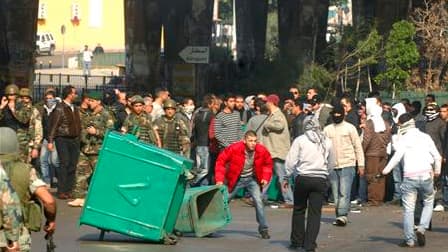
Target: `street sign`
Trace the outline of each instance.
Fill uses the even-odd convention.
[[[208,64],[209,62],[209,58],[210,52],[209,47],[203,46],[186,46],[179,54],[179,55],[186,63],[199,64]]]

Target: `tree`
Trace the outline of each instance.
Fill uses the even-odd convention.
[[[420,8],[416,8],[411,18],[416,28],[416,33],[420,50],[426,64],[420,70],[423,74],[423,81],[425,85],[426,91],[436,89],[434,90],[440,89],[440,83],[442,78],[443,70],[446,66],[448,62],[448,4],[446,0],[424,0],[424,6]]]
[[[386,63],[387,68],[386,71],[376,76],[376,81],[379,82],[386,80],[392,89],[392,98],[395,99],[395,93],[399,92],[405,88],[405,83],[410,77],[411,67],[418,62],[419,54],[416,43],[413,41],[416,31],[414,25],[407,21],[400,21],[393,24],[393,27],[386,42],[384,58]]]

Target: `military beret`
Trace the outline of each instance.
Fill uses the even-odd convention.
[[[87,95],[88,98],[96,100],[100,100],[104,97],[103,96],[102,92],[98,91],[90,91],[92,92],[88,92]]]

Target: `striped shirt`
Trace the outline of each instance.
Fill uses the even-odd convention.
[[[241,127],[240,116],[236,110],[231,113],[220,112],[216,115],[215,124],[215,136],[218,142],[220,150],[237,141],[241,140],[243,135]]]

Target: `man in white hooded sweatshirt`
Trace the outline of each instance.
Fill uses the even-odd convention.
[[[430,136],[415,128],[415,122],[411,115],[406,113],[400,116],[399,120],[401,135],[399,144],[395,153],[383,171],[384,175],[388,174],[399,162],[403,162],[403,181],[401,186],[403,206],[404,210],[403,214],[404,241],[398,245],[402,247],[415,247],[415,239],[420,247],[426,244],[424,231],[429,227],[432,214],[432,209],[434,201],[434,196],[433,177],[439,177],[441,170],[441,157],[433,141]],[[424,206],[417,229],[414,234],[414,211],[418,193],[423,197]]]

